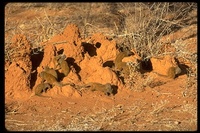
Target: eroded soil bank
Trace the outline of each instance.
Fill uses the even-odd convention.
[[[116,61],[117,56],[128,49],[121,49],[117,43],[120,42],[117,38],[108,37],[101,32],[90,35],[86,38],[82,36],[80,29],[76,24],[71,23],[64,27],[62,32],[54,35],[48,40],[39,42],[40,52],[35,52],[27,36],[23,34],[17,34],[13,36],[10,45],[5,48],[14,50],[9,53],[10,60],[5,62],[5,126],[6,130],[23,131],[83,131],[97,131],[101,130],[114,131],[156,131],[160,130],[165,131],[173,130],[180,131],[192,131],[197,130],[197,90],[196,77],[187,72],[196,71],[196,65],[191,63],[184,57],[177,57],[173,56],[177,53],[177,47],[181,47],[181,49],[188,49],[189,53],[197,53],[197,25],[192,23],[189,27],[184,27],[169,35],[163,36],[159,41],[165,45],[158,50],[162,53],[167,52],[171,52],[172,54],[151,57],[147,62],[143,60],[140,53],[134,49],[130,49],[131,54],[121,59],[121,61]],[[41,78],[40,74],[47,66],[55,70],[58,76],[57,82],[63,84],[68,84],[61,87],[62,89],[57,85],[53,85],[40,95],[47,97],[34,96],[30,97],[34,92],[37,85],[41,83],[49,83]],[[88,86],[95,83],[103,84],[110,83],[112,90],[112,94],[108,94],[101,90],[93,91]],[[70,72],[65,76],[63,71],[55,62],[56,57],[62,58],[67,62]],[[9,21],[13,21],[19,16],[15,16]],[[53,15],[51,10],[48,10],[48,14]],[[73,14],[74,8],[70,8],[71,13]],[[58,14],[63,14],[63,12],[58,12]],[[31,19],[31,15],[27,18]]]

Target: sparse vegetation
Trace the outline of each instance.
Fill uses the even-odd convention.
[[[115,40],[118,48],[127,49],[129,50],[134,49],[141,58],[143,62],[148,62],[151,57],[157,57],[165,55],[173,55],[181,66],[184,74],[188,74],[186,84],[180,85],[182,88],[182,97],[197,100],[197,3],[189,2],[185,3],[165,2],[150,2],[146,3],[143,2],[139,3],[14,3],[10,3],[5,6],[5,70],[7,70],[7,66],[12,62],[16,55],[21,53],[17,50],[21,45],[17,47],[11,47],[12,37],[17,34],[23,34],[31,44],[31,48],[32,54],[37,54],[42,51],[46,41],[52,37],[62,32],[68,24],[73,23],[80,27],[81,38],[86,39],[95,33],[101,32],[106,36]],[[154,90],[152,88],[166,84],[162,82],[153,82],[152,77],[133,70],[133,64],[129,63],[130,71],[130,75],[125,80],[126,85],[130,90],[143,91],[145,87],[150,87],[156,96],[165,98],[168,100],[153,101],[151,105],[143,98],[137,102],[127,106],[120,105],[114,106],[110,109],[105,109],[87,114],[80,115],[72,114],[70,119],[68,125],[62,125],[63,121],[56,118],[54,124],[49,126],[46,118],[41,122],[34,120],[36,129],[34,130],[46,130],[53,131],[57,130],[64,131],[97,131],[104,130],[108,131],[119,130],[129,130],[140,131],[144,130],[153,131],[171,131],[173,130],[178,131],[193,130],[197,125],[197,106],[187,103],[183,103],[176,106],[169,104],[177,97],[165,92]],[[26,123],[16,120],[11,119],[12,112],[17,112],[13,109],[9,109],[15,105],[6,105],[6,123],[9,123],[11,128],[16,129],[17,126],[21,126],[18,130],[26,130],[22,126],[30,125],[30,122]],[[27,15],[26,9],[32,11],[32,15]],[[190,119],[185,115],[181,115],[184,113],[191,115]],[[44,124],[42,126],[40,122]]]

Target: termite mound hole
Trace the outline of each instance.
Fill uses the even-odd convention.
[[[32,66],[31,75],[30,86],[31,90],[35,84],[36,80],[37,80],[37,76],[38,72],[37,73],[37,68],[40,64],[43,59],[44,53],[45,52],[41,51],[34,52],[38,49],[36,48],[32,50],[31,53],[31,58]]]
[[[84,51],[86,54],[86,52],[92,57],[97,55],[96,48],[93,44],[83,42],[82,45],[84,47]]]
[[[103,67],[110,67],[110,68],[114,67],[114,63],[111,59],[110,61],[105,61],[107,62],[103,63]]]
[[[69,56],[66,60],[69,65],[69,66],[73,66],[76,71],[77,75],[81,81],[81,75],[80,77],[79,73],[81,69],[80,66],[76,63],[74,58],[70,57]]]
[[[101,43],[97,42],[96,44],[92,44],[84,42],[82,42],[82,46],[84,47],[84,53],[86,53],[87,52],[91,57],[96,56],[97,56],[97,54],[96,50],[101,47]]]
[[[140,67],[142,67],[140,69],[141,73],[150,72],[153,70],[152,64],[150,60],[151,59],[146,59],[148,60],[142,60],[141,63]]]

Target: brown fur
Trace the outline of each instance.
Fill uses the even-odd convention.
[[[126,74],[129,74],[129,69],[127,64],[125,63],[127,62],[122,62],[122,59],[125,57],[127,57],[131,55],[133,53],[130,51],[123,51],[125,52],[120,52],[117,56],[114,62],[115,64],[115,69],[119,71],[121,71]]]
[[[45,90],[47,87],[49,90],[50,86],[48,83],[42,83],[40,84],[39,84],[35,87],[34,92],[30,97],[34,96],[35,95],[44,97],[46,96],[42,96],[41,93],[46,91]]]
[[[69,74],[70,70],[70,68],[68,64],[64,59],[62,56],[58,61],[58,63],[61,69],[62,73],[64,73],[65,77],[66,76]]]
[[[127,66],[126,62],[121,62],[119,63],[118,64],[118,69],[116,70],[121,71],[122,71],[123,74],[128,75],[129,75],[130,71],[128,65]]]
[[[89,87],[89,90],[94,91],[99,91],[104,92],[105,95],[110,95],[108,94],[112,95],[113,93],[113,89],[110,83],[103,84],[92,82],[90,83],[89,83],[84,87]]]
[[[43,79],[43,83],[45,79],[47,82],[48,83],[52,85],[59,86],[60,88],[61,93],[62,91],[62,86],[69,85],[74,86],[74,84],[72,83],[60,84],[62,83],[58,82],[54,76],[44,71],[42,72],[41,72],[39,76]]]
[[[181,73],[181,69],[178,67],[170,67],[168,70],[167,76],[170,78],[174,79],[176,76],[176,75]]]
[[[65,60],[66,56],[64,55],[58,55],[53,58],[54,68],[57,69],[61,69],[62,73],[66,76],[69,74],[70,70],[70,68],[68,64]]]
[[[181,69],[178,67],[170,67],[167,72],[167,75],[164,75],[156,73],[157,74],[160,76],[165,77],[172,79],[175,79],[176,75],[180,74],[181,73]]]
[[[57,73],[54,69],[50,68],[47,66],[45,66],[44,71],[52,75],[57,79],[58,79],[58,77]]]
[[[44,71],[42,72],[41,72],[39,76],[44,80],[42,81],[46,80],[46,82],[54,86],[55,85],[60,87],[60,91],[62,92],[62,87],[61,89],[62,85],[62,84],[58,82],[54,76]]]
[[[54,69],[56,70],[58,66],[59,66],[58,61],[61,57],[61,55],[58,55],[53,58]],[[60,69],[59,67],[58,69]]]

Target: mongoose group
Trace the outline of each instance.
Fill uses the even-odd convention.
[[[43,70],[40,74],[39,72],[39,76],[42,80],[42,82],[36,86],[34,91],[34,95],[41,95],[41,93],[45,91],[46,88],[49,89],[54,86],[59,86],[60,88],[61,93],[62,91],[62,87],[66,85],[69,85],[74,86],[74,84],[72,83],[67,83],[63,84],[59,82],[58,81],[58,75],[55,69],[56,68],[59,66],[59,70],[60,68],[62,72],[66,77],[69,74],[70,70],[70,69],[67,62],[63,59],[67,57],[65,56],[58,55],[57,57],[56,55],[53,61],[55,68],[50,68],[47,66],[44,67],[44,72]],[[45,82],[46,80],[46,84]]]
[[[125,52],[120,52],[117,56],[114,62],[115,63],[115,67],[118,71],[122,71],[122,73],[127,74],[129,74],[129,70],[130,71],[127,64],[125,63],[127,62],[122,62],[122,59],[125,57],[127,57],[133,54],[132,53],[131,51],[123,51]],[[169,78],[174,79],[177,75],[181,73],[181,69],[177,66],[178,67],[170,67],[167,71],[167,75],[162,75],[157,73],[158,75]]]
[[[60,87],[60,91],[62,92],[62,87],[66,85],[76,86],[72,83],[63,84],[59,82],[58,81],[58,75],[56,71],[56,69],[60,69],[62,73],[66,76],[69,74],[70,70],[70,68],[67,62],[68,61],[65,61],[66,56],[64,55],[57,55],[59,56],[55,56],[53,60],[54,65],[54,69],[47,66],[44,67],[44,71],[42,71],[39,75],[42,79],[42,83],[38,84],[35,88],[35,92],[34,95],[41,95],[42,92],[45,92],[46,89],[50,89],[51,87],[56,86]],[[131,74],[128,66],[126,63],[127,62],[122,62],[122,59],[125,57],[135,54],[130,51],[123,51],[125,52],[120,52],[116,57],[114,61],[115,66],[115,70],[120,71],[124,74],[127,75]],[[83,86],[79,86],[78,89],[83,88],[89,88],[89,90],[94,91],[100,91],[104,93],[106,95],[113,95],[113,89],[111,84],[109,83],[103,84],[95,82],[91,82]],[[174,79],[176,76],[176,75],[181,73],[181,69],[178,67],[170,67],[167,72],[167,73],[166,77]]]

